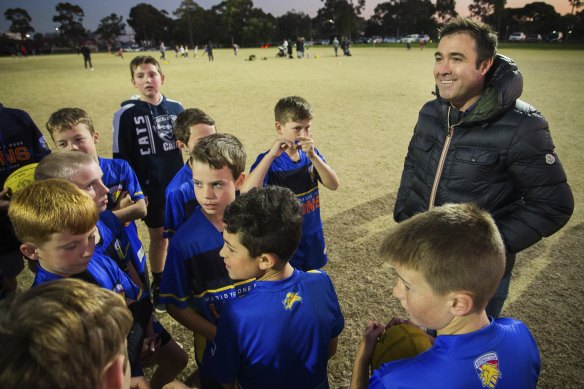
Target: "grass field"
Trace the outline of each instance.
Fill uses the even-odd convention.
[[[295,94],[303,96],[312,104],[315,114],[313,123],[315,143],[339,176],[342,185],[336,193],[321,189],[322,212],[331,262],[326,268],[336,285],[346,321],[338,352],[330,363],[329,374],[332,388],[348,385],[353,355],[365,320],[373,317],[382,321],[404,313],[390,295],[394,276],[375,254],[381,235],[392,222],[391,213],[409,140],[422,104],[433,98],[433,49],[375,48],[353,48],[353,57],[334,57],[330,47],[310,48],[311,58],[303,60],[275,59],[276,49],[242,49],[237,57],[229,50],[215,50],[215,63],[209,63],[205,57],[182,59],[169,56],[170,62],[161,64],[166,77],[163,93],[187,107],[201,108],[215,118],[219,131],[232,133],[242,139],[248,154],[248,167],[259,153],[266,150],[275,135],[273,127],[273,107],[279,97]],[[509,298],[504,314],[526,321],[536,337],[542,356],[541,387],[576,387],[584,381],[584,363],[580,353],[583,347],[584,249],[584,216],[581,208],[584,192],[583,160],[584,126],[581,114],[584,79],[584,50],[534,50],[508,47],[500,52],[515,59],[524,77],[524,99],[539,109],[549,121],[554,141],[574,192],[577,206],[571,221],[562,231],[519,255]],[[94,71],[85,71],[81,55],[38,56],[24,59],[0,58],[0,103],[27,110],[41,129],[51,113],[62,107],[75,106],[89,111],[101,136],[98,151],[105,156],[111,156],[112,118],[120,103],[136,92],[131,84],[128,64],[134,53],[127,53],[124,60],[106,53],[93,54]],[[184,345],[189,346],[189,337],[166,316],[161,319]],[[25,271],[21,277],[21,286],[28,287],[31,276]],[[245,61],[253,53],[259,60]]]

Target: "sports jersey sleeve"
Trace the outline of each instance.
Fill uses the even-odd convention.
[[[329,296],[330,303],[332,304],[334,317],[334,324],[332,329],[331,338],[332,339],[340,335],[344,327],[344,318],[338,301],[338,297],[332,281],[327,273],[323,271],[316,271],[321,273],[324,279],[327,286],[327,292]]]
[[[164,270],[160,285],[159,304],[171,304],[183,309],[188,308],[192,298],[190,290],[188,286],[186,266],[185,267],[186,256],[175,241],[171,241],[169,248]]]
[[[256,160],[252,165],[250,169],[250,173],[252,172],[263,159],[266,156],[267,152],[266,152],[259,154]],[[269,169],[268,172],[264,177],[263,182],[263,186],[267,186],[269,184],[268,180],[269,174]]]
[[[163,236],[169,239],[173,237],[180,226],[186,221],[187,217],[185,205],[187,201],[182,191],[178,190],[166,191],[166,201],[164,217],[164,229]]]
[[[134,161],[132,159],[134,154],[133,147],[134,142],[133,135],[133,127],[134,127],[130,121],[130,116],[127,111],[132,105],[126,105],[119,110],[114,114],[113,125],[113,140],[112,147],[113,157],[122,159],[128,161],[131,165]]]
[[[216,380],[223,384],[227,384],[235,381],[239,373],[242,350],[240,345],[235,327],[232,323],[234,318],[228,302],[224,307],[218,323],[216,335],[212,344],[206,349],[204,363],[208,363],[209,371]]]
[[[128,192],[133,201],[144,199],[145,197],[143,193],[137,177],[133,169],[126,160],[121,160],[121,164],[123,171],[123,177],[125,177],[125,188]]]

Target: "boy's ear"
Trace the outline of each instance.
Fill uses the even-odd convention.
[[[264,253],[260,255],[259,260],[259,266],[262,271],[266,271],[272,269],[277,263],[277,259],[275,255],[271,253]]]
[[[179,149],[179,150],[183,151],[184,149],[188,147],[188,145],[187,145],[181,141],[177,140],[176,139],[176,144]]]
[[[38,254],[37,253],[37,246],[34,245],[29,243],[22,243],[20,247],[20,251],[24,256],[33,260],[39,260],[40,258]]]
[[[275,123],[275,127],[278,135],[283,135],[282,126],[282,124],[280,122],[276,121]]]
[[[106,389],[114,388],[115,389],[123,389],[124,379],[124,367],[125,357],[122,355],[118,355],[115,359],[106,366],[102,374],[101,388]]]
[[[245,181],[246,175],[243,171],[236,180],[235,183],[235,187],[236,191],[239,191]]]
[[[93,140],[96,145],[99,141],[99,134],[98,132],[94,132],[93,136]]]
[[[450,294],[450,308],[451,314],[455,316],[460,317],[464,316],[468,314],[473,310],[474,306],[474,302],[473,297],[471,293],[466,291],[457,291]]]

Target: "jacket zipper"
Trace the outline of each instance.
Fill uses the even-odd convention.
[[[448,126],[448,132],[446,137],[444,143],[439,162],[437,168],[431,192],[428,209],[433,208],[435,202],[440,179],[442,174],[445,161],[448,151],[453,135],[454,131],[454,127],[460,123],[455,124],[451,126],[450,123],[450,119],[451,105],[448,108],[447,122]]]

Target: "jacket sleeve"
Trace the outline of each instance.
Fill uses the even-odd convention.
[[[119,158],[128,161],[132,166],[132,157],[134,154],[132,150],[133,146],[132,141],[133,127],[128,123],[129,115],[124,107],[115,113],[113,120],[113,141],[112,146],[113,158]]]
[[[508,160],[508,171],[521,194],[521,198],[502,211],[493,215],[509,251],[515,253],[520,251],[532,245],[544,237],[550,236],[564,226],[568,221],[573,212],[574,204],[573,194],[567,180],[564,170],[556,153],[547,122],[540,116],[532,112],[530,116],[525,117],[520,124],[515,137],[509,149]]]
[[[414,144],[415,134],[413,135],[410,141],[407,154],[405,158],[404,166],[400,183],[396,198],[393,214],[394,219],[397,223],[407,219],[412,216],[405,213],[405,208],[408,196],[410,195],[411,188],[414,177]]]

